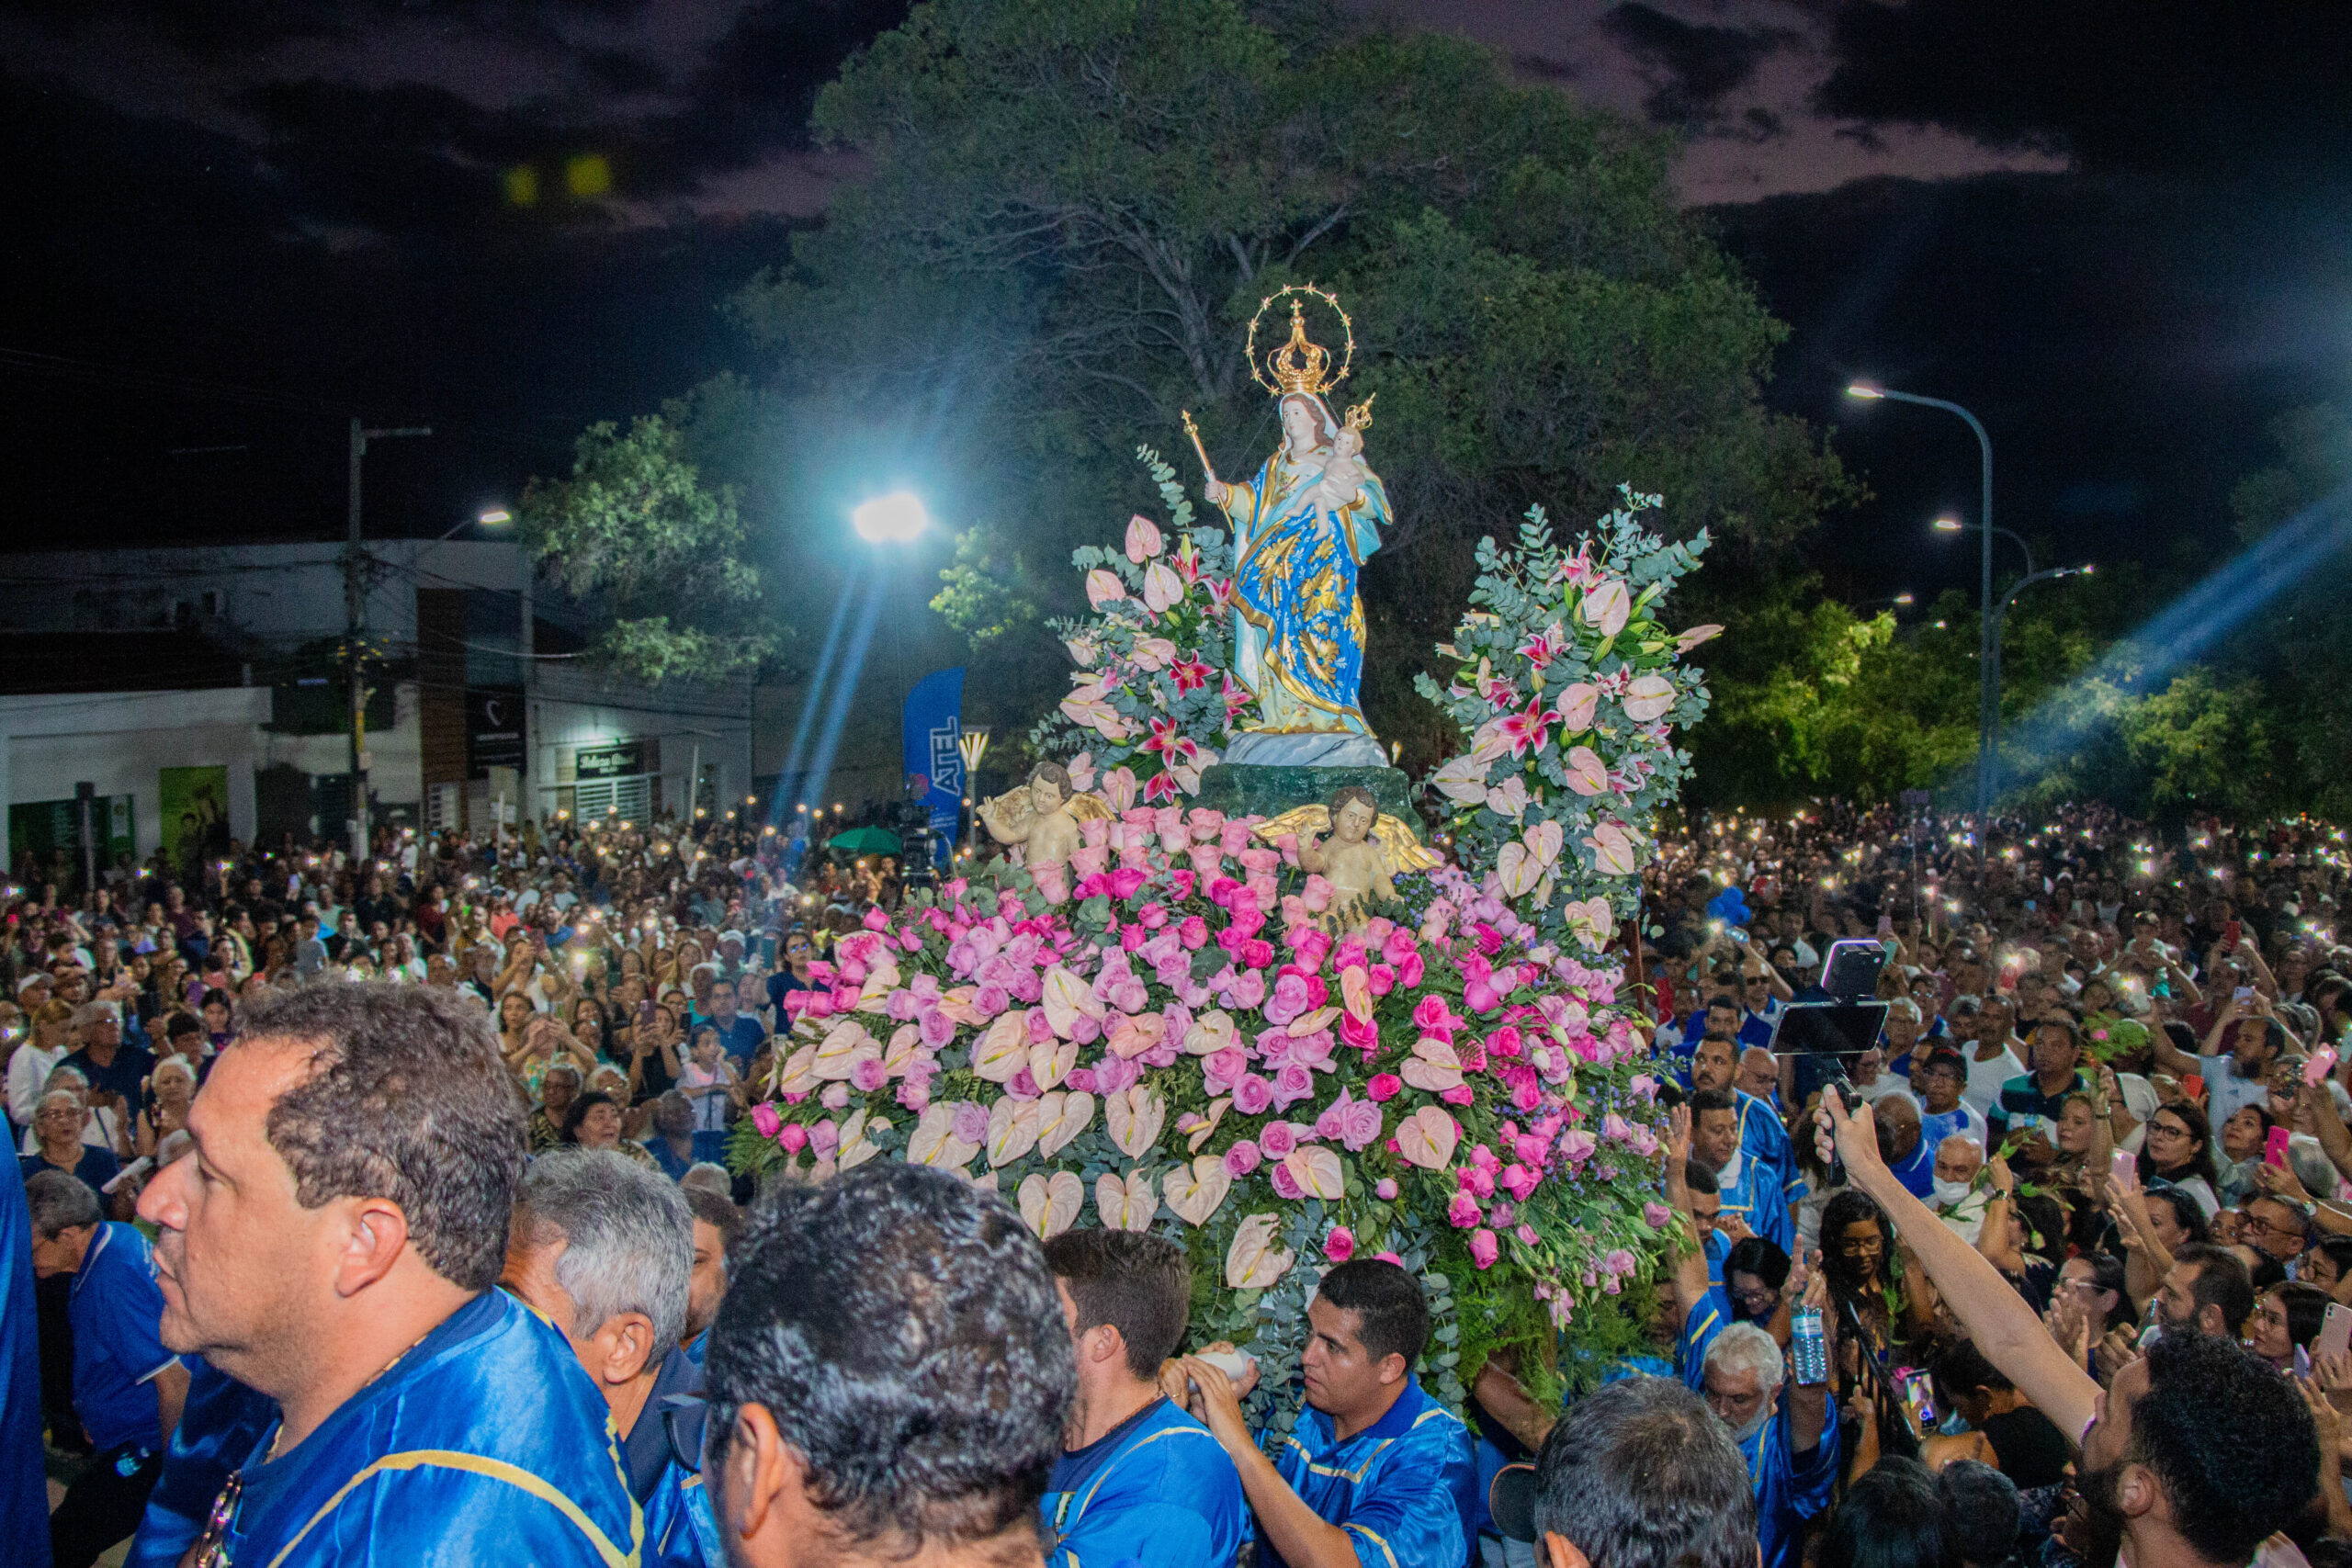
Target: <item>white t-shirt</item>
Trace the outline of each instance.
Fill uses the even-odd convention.
[[[1972,1045],[1963,1051],[1967,1066],[1967,1082],[1962,1094],[1962,1100],[1986,1118],[1997,1104],[2002,1089],[2009,1080],[2025,1075],[2027,1067],[2007,1045],[1990,1060],[1978,1060],[1975,1046]]]

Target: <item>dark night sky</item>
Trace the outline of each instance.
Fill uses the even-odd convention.
[[[0,317],[0,547],[334,534],[341,525],[343,422],[432,423],[439,434],[370,458],[370,532],[434,534],[559,462],[582,423],[641,412],[722,367],[752,367],[716,308],[855,166],[808,143],[808,104],[847,52],[905,9],[854,0],[338,1],[296,6],[91,0],[70,8],[0,0],[0,120],[11,155],[8,289]],[[2263,425],[2283,408],[2346,394],[2352,336],[2352,8],[2336,4],[1942,0],[1341,0],[1344,11],[1456,29],[1504,51],[1522,75],[1684,135],[1678,177],[1793,331],[1770,392],[1775,405],[1828,423],[1877,496],[1823,532],[1813,553],[1841,592],[1929,592],[1970,580],[1959,547],[1927,544],[1926,519],[1974,499],[1973,442],[1948,415],[1846,403],[1838,389],[1858,374],[1969,403],[1995,433],[1999,519],[2075,559],[2154,556],[2182,538],[2225,537],[2228,485],[2264,454]],[[88,379],[32,355],[137,372]],[[266,389],[269,400],[241,400],[191,382]]]

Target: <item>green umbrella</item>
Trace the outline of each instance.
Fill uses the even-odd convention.
[[[901,841],[897,835],[886,829],[873,827],[862,827],[838,834],[828,841],[827,848],[856,853],[898,855],[903,851]]]

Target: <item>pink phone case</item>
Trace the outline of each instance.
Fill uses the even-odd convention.
[[[2285,1167],[2291,1134],[2289,1128],[2275,1126],[2268,1131],[2266,1139],[2264,1162],[2274,1167]]]

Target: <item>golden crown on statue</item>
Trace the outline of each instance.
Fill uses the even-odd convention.
[[[1268,391],[1275,394],[1304,393],[1320,395],[1345,380],[1351,365],[1353,347],[1351,322],[1332,294],[1311,285],[1288,285],[1264,299],[1250,321],[1246,348],[1253,378]],[[1345,337],[1344,353],[1337,372],[1328,374],[1329,351],[1307,339],[1302,312],[1306,296],[1322,300],[1339,317]],[[1255,347],[1257,330],[1267,310],[1287,296],[1291,300],[1290,334],[1287,341],[1260,359]]]

